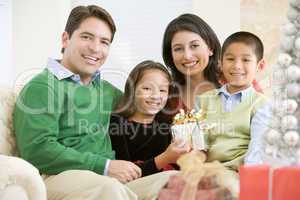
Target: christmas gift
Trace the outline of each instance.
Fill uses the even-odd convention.
[[[203,152],[197,151],[193,151],[182,156],[178,159],[177,163],[180,167],[181,171],[177,174],[171,177],[166,185],[160,192],[158,198],[160,200],[170,200],[168,199],[177,200],[228,200],[237,199],[236,196],[234,187],[237,187],[231,181],[232,175],[226,168],[217,161],[209,163],[205,163],[206,156]]]
[[[300,192],[299,188],[300,182],[300,167],[294,166],[283,167],[277,168],[273,168],[268,165],[256,165],[252,166],[242,166],[240,169],[240,200],[277,200],[300,200]]]
[[[209,124],[205,123],[205,116],[204,111],[200,110],[196,112],[195,110],[191,110],[191,112],[185,113],[183,109],[179,111],[181,112],[174,116],[173,122],[173,126],[172,124],[171,129],[173,139],[178,139],[182,140],[184,144],[188,143],[191,147],[193,149],[202,150],[206,150],[205,135],[205,131],[207,131],[213,128],[214,124]]]

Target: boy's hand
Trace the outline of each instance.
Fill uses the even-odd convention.
[[[131,162],[122,160],[111,160],[109,164],[108,171],[108,176],[113,177],[119,180],[120,182],[125,183],[126,183],[141,177],[142,173],[140,168],[138,166]]]

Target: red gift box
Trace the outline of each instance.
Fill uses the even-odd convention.
[[[270,167],[266,165],[260,165],[256,166],[241,166],[239,171],[240,179],[240,200],[268,200],[269,179],[269,175]]]
[[[285,167],[274,169],[267,165],[256,165],[250,166],[240,166],[240,200],[300,200],[300,167]]]

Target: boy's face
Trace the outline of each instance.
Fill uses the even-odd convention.
[[[231,43],[224,52],[221,64],[221,69],[223,73],[225,79],[228,84],[228,92],[233,93],[245,89],[251,86],[252,82],[255,78],[256,71],[258,67],[259,63],[255,54],[254,49],[250,46],[246,44],[239,42]]]
[[[111,41],[112,34],[110,29],[108,25],[103,21],[94,17],[91,17],[84,20],[80,25],[73,33],[71,38],[67,32],[64,32],[62,36],[62,44],[65,49],[63,56],[62,63],[64,66],[74,73],[80,75],[82,82],[89,82],[94,73],[101,67],[107,58]]]

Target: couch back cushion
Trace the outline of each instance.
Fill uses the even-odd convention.
[[[14,134],[13,129],[13,112],[16,99],[16,94],[12,89],[0,87],[0,154],[11,155],[15,155],[17,154],[16,143]]]

